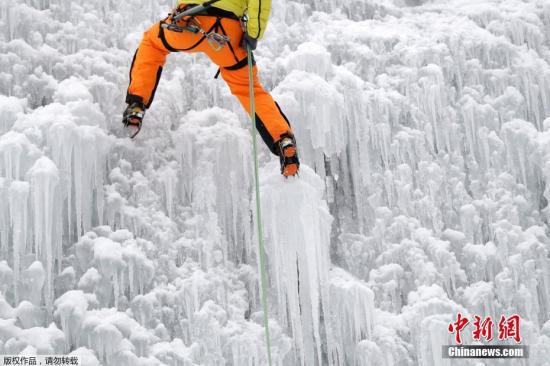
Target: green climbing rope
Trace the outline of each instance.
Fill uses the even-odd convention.
[[[269,321],[267,298],[267,276],[265,268],[265,251],[263,239],[263,230],[261,214],[260,188],[259,183],[259,166],[257,153],[256,124],[255,104],[254,95],[253,66],[252,52],[249,45],[247,46],[248,68],[250,103],[250,115],[252,123],[252,137],[255,179],[256,209],[256,218],[258,234],[259,257],[260,273],[261,295],[261,299],[263,310],[263,315],[268,361],[268,365],[272,366],[271,345],[268,319]]]

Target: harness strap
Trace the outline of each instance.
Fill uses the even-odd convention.
[[[167,41],[165,36],[163,24],[169,24],[165,21],[169,18],[166,18],[160,22],[159,38],[160,38],[165,48],[171,52],[178,52],[183,51],[183,52],[192,50],[202,43],[206,38],[204,34],[195,44],[188,48],[181,49],[177,49],[171,46]],[[216,30],[219,27],[221,18],[217,18],[216,22],[205,32],[206,34]]]
[[[227,43],[234,57],[236,62],[239,62],[238,57],[237,57],[233,47],[229,41],[228,43]],[[222,23],[221,22],[221,18],[218,18],[219,27],[222,32],[223,35],[226,36],[227,36],[227,34],[224,28]]]
[[[239,61],[233,65],[225,67],[223,67],[223,69],[232,71],[241,69],[247,66],[248,64],[248,56],[245,57],[245,58]],[[221,66],[216,73],[214,77],[214,80],[218,78],[221,72]],[[253,53],[252,56],[252,65],[256,64]]]
[[[215,7],[208,7],[204,12],[204,14],[199,13],[198,15],[206,15],[215,16],[223,18],[227,18],[237,20],[239,20],[239,17],[235,14],[231,12]]]

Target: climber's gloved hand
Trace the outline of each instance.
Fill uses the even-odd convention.
[[[129,134],[130,138],[135,138],[141,129],[142,122],[145,112],[145,108],[143,104],[138,102],[133,102],[128,105],[123,114],[122,122],[127,129]]]
[[[246,32],[244,32],[243,35],[241,42],[241,47],[245,49],[246,50],[248,45],[248,48],[249,46],[251,50],[255,50],[257,46],[258,41],[257,39],[252,37]]]

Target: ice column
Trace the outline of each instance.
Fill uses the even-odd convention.
[[[110,138],[100,129],[95,126],[77,126],[73,123],[68,121],[54,123],[48,130],[48,146],[52,153],[52,158],[60,170],[64,188],[63,196],[67,198],[68,222],[68,233],[72,233],[72,220],[76,219],[76,234],[79,236],[91,229],[95,223],[93,219],[97,214],[97,224],[103,224],[104,197],[103,187],[106,174],[106,158]]]
[[[30,190],[29,182],[13,181],[9,189],[9,199],[10,213],[13,241],[12,249],[13,253],[14,288],[14,294],[15,304],[19,304],[19,284],[21,256],[25,254],[26,250],[28,226],[28,201]]]
[[[433,137],[433,145],[430,146],[430,149],[438,151],[450,151],[450,141],[448,121],[445,115],[445,110],[447,103],[446,86],[442,70],[438,65],[430,64],[420,70],[420,77],[418,81],[420,87],[418,99],[419,107],[425,118],[433,127],[433,136],[428,136],[428,138]]]
[[[321,364],[322,355],[321,344],[324,337],[321,319],[328,319],[328,276],[330,264],[329,251],[332,218],[328,211],[327,204],[323,199],[324,183],[309,167],[302,165],[299,178],[286,179],[279,175],[277,164],[269,164],[264,171],[262,185],[262,204],[264,216],[263,223],[265,232],[268,263],[274,298],[278,305],[280,324],[289,328],[294,338],[297,357],[303,365]],[[327,321],[324,325],[327,342],[330,349],[332,342],[332,334],[330,325]]]
[[[111,292],[114,296],[114,305],[117,309],[119,305],[119,299],[123,289],[121,289],[121,278],[125,265],[123,258],[123,251],[120,244],[110,239],[102,237],[95,239],[93,246],[93,256],[95,264],[102,276],[100,287],[100,291],[102,295],[98,299],[103,306],[111,304]]]
[[[59,318],[63,332],[70,348],[72,349],[78,345],[78,339],[80,335],[82,324],[86,311],[88,308],[88,302],[85,293],[79,290],[77,291],[68,291],[56,300],[54,305],[56,309],[54,315]]]
[[[358,363],[356,348],[368,344],[361,341],[369,340],[372,336],[374,320],[374,293],[366,284],[350,275],[341,269],[336,268],[331,271],[330,284],[330,293],[331,315],[337,320],[334,325],[334,337],[335,341],[332,349],[329,349],[329,358],[331,363],[337,365],[354,365]]]
[[[7,257],[9,249],[9,240],[10,222],[9,205],[9,201],[5,200],[0,200],[0,254]],[[8,194],[8,186],[7,181],[4,177],[0,177],[0,195],[5,198]]]
[[[168,217],[174,218],[174,202],[176,198],[177,190],[177,171],[173,164],[169,164],[162,168],[159,173],[159,178],[164,187],[165,206]]]
[[[21,179],[25,172],[40,154],[39,150],[34,146],[26,136],[17,132],[11,131],[0,136],[0,175],[8,179],[8,181]]]
[[[51,160],[46,157],[39,158],[28,173],[30,182],[34,229],[34,238],[35,254],[37,259],[46,264],[46,284],[45,293],[46,305],[51,309],[53,297],[53,267],[54,255],[60,251],[61,242],[60,238],[56,237],[56,219],[59,208],[56,201],[56,189],[58,185],[59,177],[59,173],[57,167]]]

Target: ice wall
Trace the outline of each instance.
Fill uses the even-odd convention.
[[[266,35],[255,54],[264,85],[273,93],[295,129],[303,165],[300,178],[284,180],[278,174],[278,165],[263,147],[260,153],[270,288],[270,326],[276,365],[440,365],[434,350],[448,342],[446,325],[457,311],[497,315],[515,312],[522,315],[534,365],[544,365],[549,347],[548,316],[549,290],[547,248],[550,87],[550,7],[543,1],[308,1],[277,1]],[[154,101],[138,139],[131,141],[123,135],[120,119],[131,58],[144,29],[164,15],[173,3],[166,1],[26,1],[0,3],[0,352],[78,353],[91,365],[266,365],[259,299],[248,120],[221,80],[211,79],[216,70],[205,56],[170,54]]]

